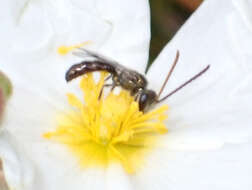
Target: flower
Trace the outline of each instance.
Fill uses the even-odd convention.
[[[111,92],[106,96],[100,94],[104,84],[106,73],[102,73],[97,85],[92,74],[88,74],[83,77],[80,83],[80,87],[84,96],[84,104],[73,94],[68,94],[68,100],[69,104],[78,110],[74,112],[72,111],[68,114],[64,114],[59,117],[59,123],[57,131],[45,133],[43,136],[48,139],[54,139],[59,142],[68,146],[73,153],[80,159],[80,165],[84,168],[90,168],[99,166],[103,168],[107,168],[114,162],[118,162],[122,164],[126,172],[131,173],[135,173],[139,166],[143,164],[142,158],[146,152],[152,149],[159,134],[163,134],[167,132],[164,122],[166,118],[165,112],[167,107],[163,106],[147,113],[140,111],[137,103],[128,91],[123,90],[117,95]]]
[[[0,58],[4,61],[1,67],[10,77],[13,83],[14,89],[13,97],[9,103],[3,125],[5,129],[0,134],[0,154],[3,160],[5,174],[9,186],[18,190],[41,189],[99,189],[103,188],[112,189],[183,189],[187,188],[204,189],[250,189],[251,183],[249,178],[251,163],[250,145],[251,129],[250,103],[251,91],[250,87],[251,75],[251,67],[249,63],[251,53],[248,48],[251,43],[251,17],[248,7],[251,7],[250,1],[205,1],[199,9],[189,20],[172,41],[168,44],[154,63],[147,76],[150,83],[150,88],[157,90],[166,75],[169,66],[172,62],[172,56],[178,48],[181,52],[181,59],[164,93],[176,87],[210,62],[212,68],[202,77],[165,102],[169,105],[167,125],[169,131],[162,139],[162,146],[154,149],[146,159],[142,170],[133,175],[128,174],[117,164],[110,166],[106,169],[80,169],[79,164],[62,146],[40,136],[52,130],[57,124],[54,119],[54,114],[70,108],[65,104],[64,93],[69,92],[80,92],[76,84],[66,85],[62,78],[67,68],[76,60],[72,56],[62,57],[55,55],[56,47],[63,44],[77,44],[90,40],[94,44],[93,48],[142,72],[147,59],[147,55],[149,36],[149,15],[146,1],[134,1],[134,6],[128,1],[91,2],[87,1],[46,1],[31,1],[25,2],[19,7],[12,2],[6,2],[4,8],[9,5],[13,10],[12,19],[1,33],[2,43],[0,49],[3,53]],[[30,30],[29,24],[31,16],[42,21]],[[56,132],[49,135],[55,137]],[[5,36],[15,36],[10,39]]]

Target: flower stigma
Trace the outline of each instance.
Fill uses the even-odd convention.
[[[122,89],[118,94],[111,92],[105,95],[103,94],[99,97],[105,79],[108,73],[101,71],[99,81],[95,82],[93,74],[89,73],[82,76],[80,83],[80,88],[83,94],[84,101],[81,101],[76,95],[71,93],[67,94],[68,102],[73,109],[64,115],[60,115],[57,127],[55,131],[43,134],[43,138],[49,139],[67,146],[71,153],[76,156],[82,168],[99,167],[106,168],[112,163],[120,163],[128,174],[136,173],[136,169],[140,169],[144,162],[143,158],[148,153],[157,145],[158,136],[167,133],[167,129],[164,123],[167,117],[165,113],[168,107],[164,105],[144,113],[139,110],[138,102],[135,101],[128,91]]]

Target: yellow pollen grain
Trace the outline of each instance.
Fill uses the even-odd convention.
[[[144,167],[144,159],[151,151],[155,147],[160,136],[168,132],[164,122],[167,117],[166,113],[168,106],[164,105],[146,113],[141,112],[137,103],[128,91],[123,90],[118,94],[110,93],[106,96],[102,96],[101,99],[98,98],[106,77],[107,73],[101,71],[100,80],[96,83],[91,72],[83,76],[80,83],[80,90],[83,94],[83,100],[79,99],[75,94],[69,93],[67,95],[68,102],[73,109],[68,111],[67,114],[59,115],[58,124],[54,130],[43,134],[44,138],[64,145],[68,148],[69,152],[73,154],[79,161],[81,168],[106,168],[112,163],[120,163],[127,173],[134,173],[139,169]]]
[[[59,47],[57,50],[58,54],[62,55],[66,55],[67,54],[71,51],[72,51],[77,48],[80,48],[86,45],[91,44],[91,41],[87,41],[76,45],[68,46],[64,46],[64,45]]]

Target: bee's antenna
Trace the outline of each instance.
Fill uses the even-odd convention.
[[[165,87],[171,75],[172,74],[175,67],[178,61],[179,57],[180,53],[179,55],[179,50],[177,50],[176,56],[171,68],[169,71],[169,72],[160,90],[158,94],[157,98],[158,100]]]
[[[163,98],[157,101],[159,103],[163,101],[174,94],[175,93],[182,89],[184,87],[188,84],[192,82],[192,81],[196,79],[206,72],[210,67],[210,65],[209,65],[206,67],[200,72],[187,81],[171,92]]]

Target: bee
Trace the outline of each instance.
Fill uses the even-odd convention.
[[[124,89],[129,91],[131,95],[135,97],[135,99],[139,104],[139,110],[144,112],[148,111],[150,107],[165,100],[166,99],[203,74],[210,68],[210,65],[206,66],[205,68],[188,80],[161,99],[159,98],[175,67],[178,61],[179,57],[179,51],[177,51],[176,57],[168,74],[163,84],[161,89],[158,94],[154,91],[147,88],[148,82],[145,76],[134,70],[128,68],[122,65],[117,62],[102,55],[100,55],[94,52],[83,48],[78,48],[82,51],[78,52],[74,52],[75,55],[85,57],[90,57],[94,59],[90,61],[83,61],[79,63],[72,65],[67,71],[65,77],[66,81],[68,82],[80,76],[90,72],[101,71],[107,71],[110,75],[104,80],[106,81],[112,77],[112,84],[104,84],[101,91],[99,98],[100,98],[104,87],[111,87],[111,92],[115,87],[119,86]]]

